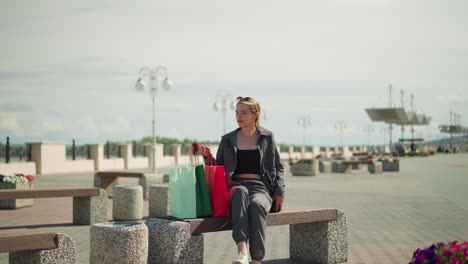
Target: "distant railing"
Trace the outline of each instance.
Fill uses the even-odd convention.
[[[133,156],[136,157],[145,157],[145,146],[140,144],[136,144],[134,141],[132,144],[132,148]]]
[[[172,147],[169,143],[168,145],[163,145],[163,156],[171,156],[172,154]]]
[[[185,144],[181,145],[181,153],[182,155],[186,155],[187,153],[192,152],[192,145],[190,144],[186,144],[184,145]]]
[[[0,163],[7,163],[26,162],[31,161],[31,145],[29,144],[10,144],[10,140],[8,136],[6,139],[6,144],[0,143]]]
[[[288,152],[289,150],[289,146],[281,145],[280,144],[279,151],[282,152]]]
[[[114,158],[118,158],[122,157],[121,153],[121,149],[119,145],[114,143],[111,144],[108,140],[104,148],[104,157],[107,159]]]
[[[69,160],[86,160],[91,159],[90,150],[90,149],[89,145],[82,145],[76,146],[74,140],[73,141],[72,145],[66,145],[66,159]]]

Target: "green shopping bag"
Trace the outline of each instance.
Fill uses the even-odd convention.
[[[191,166],[185,166],[183,167],[171,167],[169,170],[169,215],[178,218],[197,218],[196,187],[195,167]]]
[[[209,217],[212,215],[212,211],[210,199],[208,186],[206,180],[204,170],[204,165],[200,165],[195,167],[196,187],[196,213],[197,217]]]

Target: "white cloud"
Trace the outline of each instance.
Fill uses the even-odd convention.
[[[110,135],[115,134],[119,135],[128,133],[129,131],[129,121],[126,117],[122,116],[118,116],[114,119],[112,119],[99,125],[98,131],[99,131],[103,134]]]
[[[270,119],[264,122],[265,126],[272,129],[281,141],[295,143],[302,141],[301,131],[296,122],[300,116],[310,114],[315,126],[309,130],[317,143],[336,142],[338,137],[333,125],[336,120],[346,120],[356,129],[348,131],[346,138],[365,139],[360,129],[370,122],[363,109],[367,107],[381,107],[387,105],[387,85],[391,82],[399,89],[415,89],[415,109],[433,117],[435,121],[447,120],[450,109],[468,117],[466,89],[468,82],[466,71],[468,39],[467,31],[466,0],[432,0],[399,1],[387,0],[337,0],[299,1],[286,5],[279,1],[253,1],[245,8],[244,3],[207,0],[195,1],[138,1],[133,6],[124,1],[81,1],[73,6],[57,0],[43,2],[27,1],[4,1],[0,3],[0,29],[5,36],[0,49],[0,112],[15,112],[17,118],[2,116],[0,127],[50,139],[80,136],[83,140],[98,141],[107,138],[131,139],[151,135],[151,100],[147,93],[137,93],[133,87],[141,66],[165,65],[174,84],[173,91],[159,93],[157,99],[157,135],[218,139],[222,129],[221,114],[211,110],[216,94],[228,92],[234,96],[255,96],[270,115]],[[228,130],[236,126],[232,116],[228,113]],[[393,102],[399,103],[398,95]]]
[[[17,121],[16,114],[17,113],[11,112],[0,112],[0,129],[5,130],[13,131],[17,131],[20,130],[20,127]]]
[[[392,1],[390,0],[331,0],[332,4],[333,3],[344,5],[362,5],[377,6],[389,4]]]
[[[468,97],[465,95],[464,97],[462,93],[458,94],[454,94],[444,95],[440,95],[436,97],[436,102],[445,104],[454,103],[468,103]]]

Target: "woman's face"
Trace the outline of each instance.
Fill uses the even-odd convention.
[[[236,120],[240,128],[241,127],[246,127],[253,126],[255,123],[256,118],[259,116],[259,112],[254,113],[250,110],[249,106],[245,104],[237,104],[236,109]]]

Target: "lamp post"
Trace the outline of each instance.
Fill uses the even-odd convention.
[[[226,95],[222,96],[223,95],[217,95],[214,103],[213,108],[216,111],[221,111],[223,115],[223,134],[226,134],[226,117],[227,111],[229,108],[232,112],[235,108],[235,104],[230,95]]]
[[[335,124],[335,128],[339,131],[340,139],[340,146],[343,147],[343,139],[342,135],[344,130],[347,126],[345,122],[343,121],[337,121]]]
[[[147,67],[141,67],[139,74],[139,78],[136,83],[134,88],[138,91],[143,91],[146,87],[149,91],[152,97],[152,172],[155,173],[156,171],[156,149],[155,120],[155,98],[158,91],[161,87],[166,90],[170,90],[172,87],[172,82],[168,78],[166,67],[159,66],[154,69]]]
[[[386,137],[387,132],[390,130],[388,127],[384,126],[384,127],[380,129],[382,130],[380,130],[384,137],[383,143],[384,141],[383,145],[387,144]]]
[[[369,125],[364,128],[364,132],[366,132],[368,137],[368,147],[370,147],[370,137],[371,133],[375,130],[374,129],[372,125]]]
[[[303,144],[304,148],[306,146],[306,142],[307,128],[312,125],[310,116],[304,116],[298,120],[298,125],[302,127],[303,129],[303,134],[304,132],[303,139]]]

